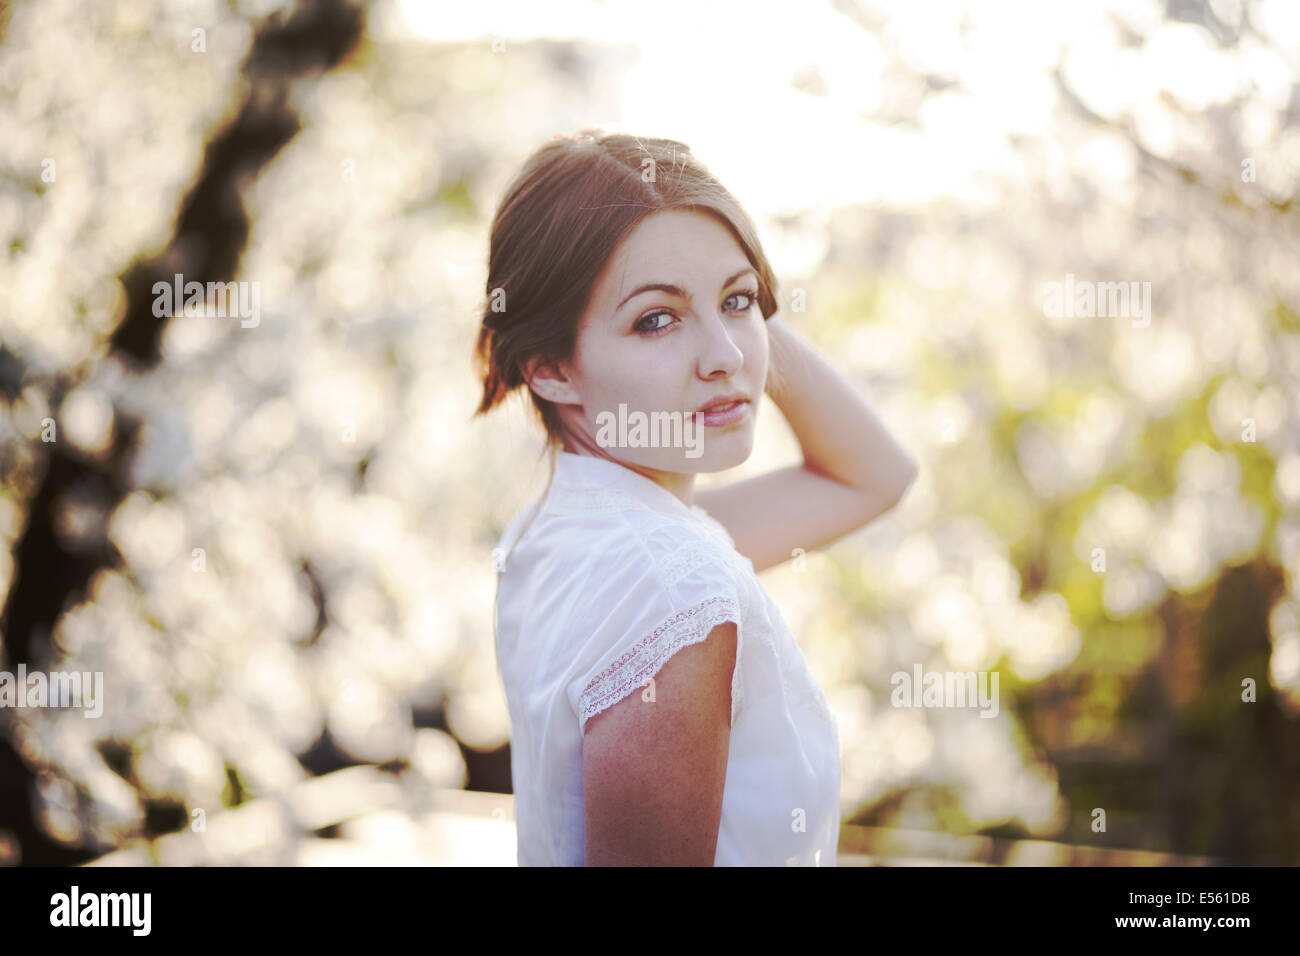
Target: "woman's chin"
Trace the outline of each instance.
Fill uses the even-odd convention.
[[[753,451],[753,437],[749,431],[738,430],[729,434],[704,443],[695,457],[690,456],[695,453],[695,449],[687,449],[683,459],[684,469],[699,473],[709,473],[723,471],[736,467],[745,462]]]

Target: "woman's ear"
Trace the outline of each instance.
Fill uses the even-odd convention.
[[[546,361],[543,357],[534,357],[524,361],[521,371],[530,388],[540,397],[555,404],[580,404],[580,398],[572,383],[568,377],[563,363]]]

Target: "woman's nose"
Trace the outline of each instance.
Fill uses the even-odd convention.
[[[726,325],[726,318],[715,312],[701,323],[704,339],[701,347],[700,372],[703,377],[712,377],[719,372],[729,375],[739,370],[743,363],[743,353],[733,340]]]

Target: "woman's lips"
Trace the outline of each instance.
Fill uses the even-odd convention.
[[[732,424],[742,419],[748,412],[750,403],[746,401],[738,401],[722,406],[715,406],[703,412],[703,423],[707,426],[720,426]]]

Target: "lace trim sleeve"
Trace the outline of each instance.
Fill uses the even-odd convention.
[[[717,595],[677,612],[641,639],[587,684],[580,697],[580,728],[584,735],[589,719],[645,685],[679,649],[706,639],[713,628],[724,622],[734,622],[737,627],[736,661],[732,679],[731,724],[733,728],[743,702],[741,675],[742,626],[740,608],[736,600],[729,596]]]

